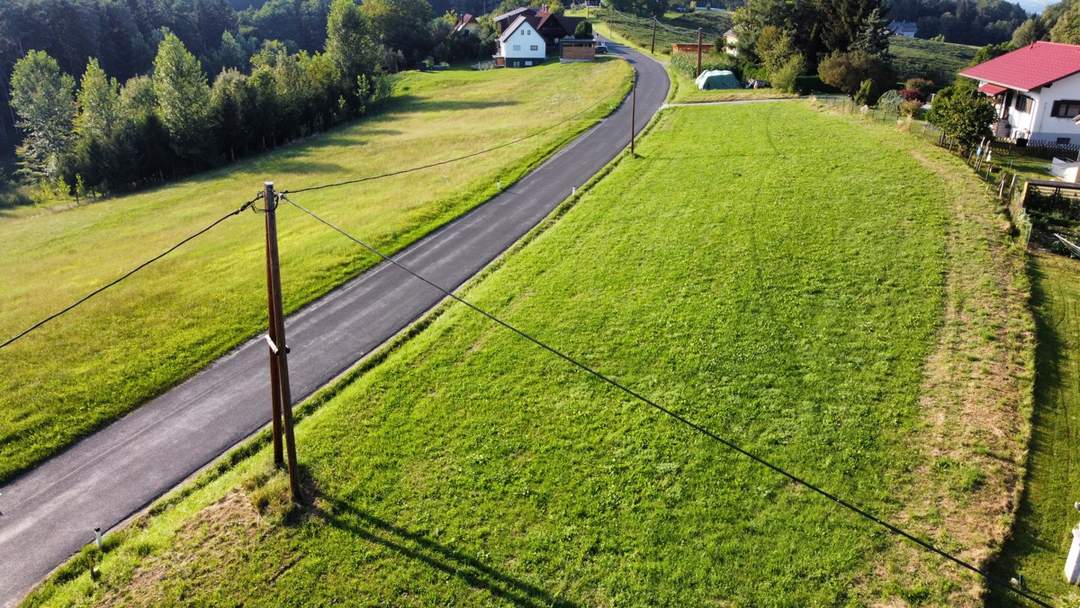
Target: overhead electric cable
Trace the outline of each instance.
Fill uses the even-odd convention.
[[[4,348],[49,322],[67,313],[104,291],[123,281],[153,263],[161,259],[190,241],[204,234],[229,218],[237,215],[253,205],[260,197],[256,197],[240,206],[239,208],[224,215],[198,231],[186,237],[159,254],[141,263],[127,272],[106,284],[90,292],[64,308],[36,322],[0,344],[0,348]]]
[[[281,191],[283,195],[301,193],[356,184],[415,172],[458,162],[493,152],[530,139],[547,132],[552,128],[575,120],[580,116],[610,101],[614,96],[609,96],[581,110],[554,124],[540,128],[529,134],[483,149],[463,155],[422,165],[375,175],[365,176],[324,184],[289,190]]]
[[[928,541],[918,537],[848,501],[741,447],[733,441],[723,437],[705,427],[662,405],[524,331],[433,282],[340,227],[293,201],[283,194],[281,198],[294,207],[380,258],[479,314],[600,380],[659,411],[678,422],[817,494],[947,560],[982,577],[988,584],[1014,593],[1044,608],[1054,608],[1051,604],[1027,591],[1009,583],[1002,582],[990,574],[967,561],[940,548]]]

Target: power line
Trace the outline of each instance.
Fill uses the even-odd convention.
[[[237,215],[253,205],[258,197],[241,205],[238,209],[228,213],[170,247],[161,253],[145,261],[117,278],[85,295],[66,307],[38,321],[0,344],[0,348],[6,347],[49,322],[63,315],[89,300],[100,293],[112,287],[133,275],[147,266],[161,259],[190,241],[204,234],[229,218]]]
[[[375,175],[359,177],[341,181],[291,190],[281,191],[281,195],[300,193],[344,186],[411,173],[458,162],[493,152],[533,138],[548,131],[553,128],[567,123],[611,100],[615,96],[609,96],[573,114],[559,122],[536,130],[530,134],[477,151],[460,156],[427,164]]]
[[[454,300],[543,349],[634,398],[648,405],[680,423],[819,495],[947,560],[982,577],[989,585],[1010,591],[1044,608],[1054,608],[1050,603],[1014,585],[1000,581],[989,573],[968,562],[901,528],[749,451],[703,426],[664,406],[561,351],[435,283],[343,229],[290,199],[282,193],[282,199],[319,222],[342,235],[386,262],[395,266]]]

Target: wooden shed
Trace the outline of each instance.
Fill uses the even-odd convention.
[[[568,38],[564,38],[559,42],[560,52],[560,59],[563,61],[591,61],[595,59],[596,53],[596,40],[591,38],[586,39]]]

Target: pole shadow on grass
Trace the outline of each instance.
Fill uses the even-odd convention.
[[[457,577],[473,588],[487,591],[495,597],[520,607],[537,608],[554,606],[562,608],[577,608],[577,604],[555,596],[532,584],[499,571],[473,557],[418,533],[400,527],[369,513],[360,510],[337,498],[323,494],[314,503],[324,503],[326,508],[310,503],[308,509],[310,515],[323,520],[329,525],[397,553],[408,559],[419,561],[436,570]]]
[[[1031,308],[1035,311],[1036,333],[1036,374],[1031,433],[1028,448],[1029,458],[1020,503],[1009,537],[998,556],[992,562],[990,570],[1000,580],[1007,581],[1016,576],[1025,576],[1021,568],[1026,558],[1034,555],[1060,552],[1059,539],[1040,538],[1039,516],[1031,495],[1032,473],[1033,468],[1032,455],[1043,452],[1054,443],[1051,411],[1061,405],[1054,402],[1054,387],[1061,385],[1061,373],[1059,363],[1064,355],[1065,343],[1059,329],[1038,311],[1046,307],[1048,296],[1045,287],[1046,277],[1033,260],[1028,259],[1028,274],[1031,284]],[[1017,601],[1014,595],[1000,588],[992,587],[988,590],[987,605],[993,607],[1015,606]],[[1049,601],[1055,599],[1051,594],[1041,593],[1039,589],[1026,589],[1029,593]],[[1060,564],[1065,565],[1063,553]]]

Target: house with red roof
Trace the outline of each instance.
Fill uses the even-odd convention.
[[[959,75],[979,82],[979,91],[993,99],[998,111],[997,120],[993,126],[995,136],[1051,144],[1080,144],[1080,126],[1074,121],[1080,114],[1080,46],[1039,41],[961,71]]]

